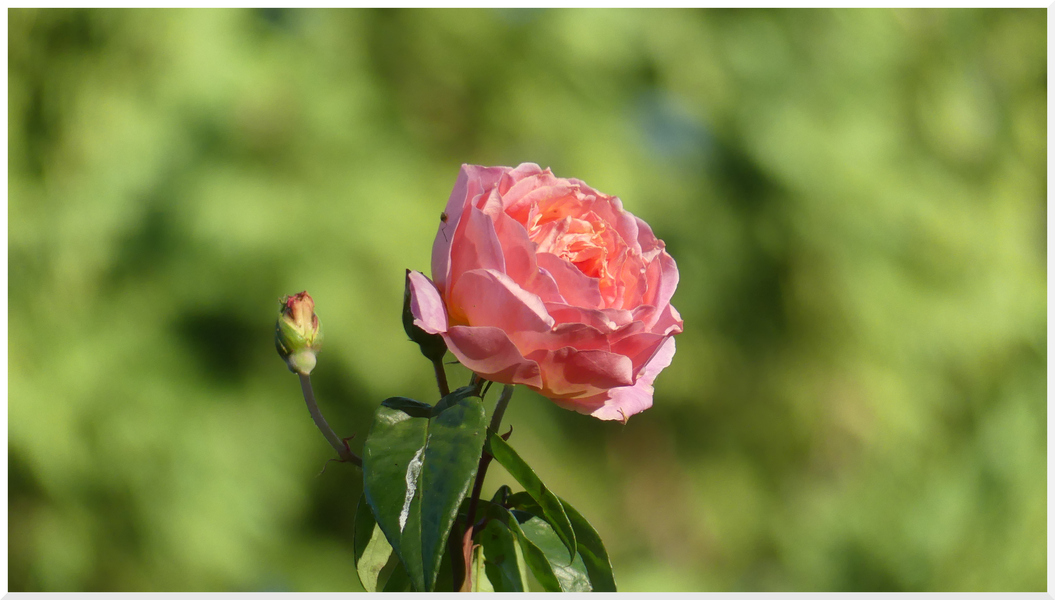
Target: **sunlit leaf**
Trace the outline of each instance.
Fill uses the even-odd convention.
[[[452,394],[434,409],[430,406],[404,398],[385,400],[375,414],[374,422],[364,447],[364,493],[379,525],[403,562],[414,588],[418,590],[431,590],[434,586],[446,542],[459,506],[468,490],[476,471],[485,436],[485,413],[481,400],[466,394],[463,388]]]
[[[381,530],[377,525],[369,505],[365,498],[361,497],[356,510],[353,538],[353,552],[358,577],[365,590],[371,592],[378,591],[378,579],[381,571],[388,562],[392,555],[393,549]]]
[[[605,547],[598,533],[580,513],[566,501],[561,499],[562,504],[575,530],[578,552],[589,574],[591,585],[594,591],[617,591],[611,564]],[[536,501],[524,492],[519,492],[508,497],[507,502],[508,506],[529,512],[539,517],[544,517],[541,508]]]

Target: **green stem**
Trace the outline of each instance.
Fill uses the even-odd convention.
[[[309,375],[299,375],[302,390],[307,407],[318,429],[337,452],[340,458],[340,462],[350,462],[362,468],[362,459],[354,454],[343,440],[336,435],[323,416],[316,403]]]
[[[449,386],[441,358],[433,361],[433,364],[436,378],[441,397],[445,397],[450,394]]]

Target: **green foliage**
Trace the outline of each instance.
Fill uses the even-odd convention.
[[[296,382],[271,347],[275,301],[307,288],[328,331],[312,380],[329,424],[359,452],[380,399],[396,394],[436,402],[432,371],[402,330],[399,314],[406,267],[428,273],[432,241],[459,165],[535,162],[617,196],[664,240],[682,275],[673,302],[687,322],[672,364],[656,381],[655,405],[623,425],[594,421],[522,391],[506,413],[517,452],[597,529],[623,591],[1043,591],[1046,584],[1046,14],[1043,9],[809,10],[108,10],[12,8],[8,13],[9,586],[12,591],[357,591],[353,516],[362,476],[348,464],[323,465],[334,453],[307,416]],[[515,479],[492,467],[483,498]],[[587,544],[565,504],[588,572]],[[467,381],[465,369],[448,367],[452,381]],[[385,587],[399,588],[400,564],[394,570]]]
[[[461,388],[448,396],[435,407],[403,398],[387,399],[378,409],[364,448],[363,467],[364,493],[375,519],[401,560],[415,589],[419,591],[432,591],[449,535],[461,503],[475,476],[484,441],[486,426],[484,409],[480,399],[467,394],[467,388]]]
[[[365,590],[371,592],[379,591],[382,587],[379,580],[381,572],[392,556],[392,547],[374,518],[368,502],[363,498],[359,500],[355,517],[354,530],[354,551],[355,563],[360,582]]]
[[[539,505],[542,516],[553,528],[556,534],[567,550],[569,560],[573,559],[576,551],[575,532],[559,498],[545,486],[527,463],[499,436],[489,430],[485,448],[525,489],[526,493]]]
[[[481,563],[474,573],[474,585],[481,585],[485,579],[494,591],[505,592],[520,592],[528,590],[526,566],[521,551],[511,530],[499,521],[490,520],[478,534],[476,540],[480,545]]]

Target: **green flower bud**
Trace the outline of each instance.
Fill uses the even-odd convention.
[[[414,317],[410,306],[412,301],[410,279],[410,270],[406,269],[404,301],[402,315],[402,322],[406,333],[411,340],[418,344],[423,355],[434,363],[441,360],[447,350],[446,344],[441,335],[428,333],[413,323]]]
[[[281,299],[282,306],[277,322],[275,341],[277,350],[292,372],[307,376],[316,365],[316,354],[321,347],[322,336],[319,319],[314,312],[314,301],[307,292],[303,292]]]

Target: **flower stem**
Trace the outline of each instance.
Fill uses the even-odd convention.
[[[471,571],[472,557],[472,539],[475,533],[475,514],[488,466],[494,457],[485,451],[481,456],[476,477],[470,499],[462,544],[462,550],[465,563],[465,576],[460,591],[472,591],[472,575]],[[500,424],[513,393],[514,386],[506,384],[503,388],[494,408],[489,429],[498,435]]]
[[[441,358],[433,361],[433,365],[438,387],[442,398],[450,394],[449,387]]]
[[[362,459],[353,453],[345,442],[338,437],[330,427],[319,409],[315,399],[309,375],[299,375],[302,390],[307,407],[318,429],[337,452],[340,458],[340,462],[350,462],[362,468]]]

